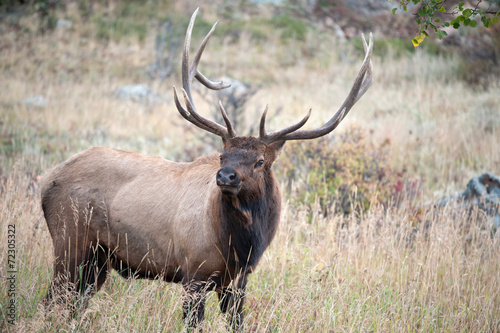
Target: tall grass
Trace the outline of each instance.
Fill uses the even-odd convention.
[[[413,212],[405,209],[390,211],[375,208],[361,216],[317,216],[309,223],[305,211],[285,203],[281,224],[277,236],[250,280],[246,306],[246,328],[250,331],[321,331],[454,331],[463,332],[478,331],[491,332],[499,329],[500,280],[500,237],[492,237],[481,216],[459,213],[451,206],[438,211],[428,207],[423,213],[418,224]],[[33,179],[16,169],[7,179],[2,196],[1,220],[2,230],[0,241],[6,243],[6,224],[16,224],[17,266],[17,327],[9,326],[2,317],[3,329],[20,332],[97,331],[122,332],[180,331],[184,327],[181,318],[181,287],[156,281],[124,280],[113,272],[104,287],[89,303],[88,309],[70,321],[64,308],[47,314],[41,303],[51,279],[51,240],[43,220],[37,196],[32,193]],[[207,331],[225,331],[225,322],[217,307],[215,294],[209,296],[204,327]],[[6,303],[6,284],[1,284],[2,308]],[[2,252],[2,271],[5,272],[5,252]]]
[[[500,331],[500,237],[491,235],[485,216],[458,211],[453,205],[437,210],[427,203],[436,197],[462,189],[470,178],[484,171],[500,174],[499,89],[493,85],[489,90],[474,90],[457,78],[458,59],[452,55],[431,55],[421,51],[402,56],[385,43],[386,53],[374,59],[374,84],[336,132],[348,131],[352,125],[364,129],[373,144],[388,144],[392,166],[404,170],[422,183],[421,196],[392,210],[374,206],[368,211],[347,216],[314,214],[301,204],[284,201],[281,222],[276,238],[251,276],[246,301],[245,331],[270,332],[385,331],[460,332],[491,332]],[[96,144],[143,152],[183,161],[210,151],[197,135],[185,130],[186,123],[175,114],[170,87],[180,83],[178,75],[166,82],[150,81],[145,70],[154,59],[154,32],[150,26],[139,42],[136,37],[100,40],[93,24],[77,17],[74,29],[21,38],[12,32],[0,36],[0,166],[0,277],[7,275],[7,225],[16,225],[16,327],[6,323],[7,284],[0,284],[0,329],[11,332],[107,331],[112,332],[172,332],[183,330],[180,286],[157,281],[125,280],[113,272],[101,291],[89,303],[87,309],[69,321],[64,308],[47,314],[40,303],[51,281],[52,243],[39,205],[38,180],[43,172],[76,152]],[[282,32],[269,29],[268,34],[257,38],[244,30],[236,41],[216,34],[206,50],[200,69],[211,77],[227,75],[262,87],[247,107],[248,123],[257,122],[254,115],[270,104],[270,128],[281,128],[297,120],[312,107],[311,127],[327,121],[346,96],[361,61],[355,45],[334,40],[326,33],[309,28],[301,40],[282,40]],[[166,99],[166,103],[146,106],[114,98],[113,93],[119,86],[144,82]],[[203,328],[207,331],[225,331],[225,323],[213,294],[209,298]],[[35,108],[23,104],[24,98],[43,94],[48,100],[47,107]],[[195,97],[200,110],[208,110],[202,99]]]

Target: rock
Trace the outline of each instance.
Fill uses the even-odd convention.
[[[41,108],[45,108],[47,105],[47,100],[44,96],[40,95],[35,96],[31,97],[30,97],[23,100],[23,102],[26,106],[30,107]]]
[[[285,1],[281,0],[251,0],[251,3],[258,4],[275,4],[273,5],[281,4]]]
[[[127,100],[136,102],[144,105],[148,105],[162,102],[163,100],[160,96],[156,94],[144,85],[128,85],[116,90],[114,93],[115,96],[122,100]]]
[[[370,17],[390,12],[391,8],[395,7],[394,3],[386,0],[374,0],[370,1],[360,0],[344,0],[344,2],[354,10],[366,17]]]
[[[494,234],[500,226],[500,177],[489,172],[477,177],[473,178],[469,181],[465,190],[456,194],[444,197],[436,202],[436,206],[443,207],[451,203],[457,203],[461,208],[468,209],[476,207],[484,212],[487,216],[492,218],[492,224],[491,229]]]
[[[72,28],[73,26],[73,21],[72,21],[68,19],[64,19],[60,18],[62,19],[58,19],[56,23],[56,29],[61,30],[68,30]]]

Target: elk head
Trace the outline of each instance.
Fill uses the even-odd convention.
[[[218,90],[230,87],[222,81],[214,82],[205,77],[197,68],[203,52],[218,22],[215,23],[202,42],[191,64],[189,54],[192,30],[198,9],[193,14],[187,30],[182,58],[182,77],[183,87],[182,91],[186,106],[185,109],[180,102],[174,86],[174,97],[176,106],[180,114],[187,120],[198,127],[221,137],[223,142],[223,151],[220,156],[221,166],[216,175],[217,184],[224,195],[236,196],[244,192],[253,193],[249,189],[259,187],[264,174],[271,172],[270,168],[278,155],[285,142],[289,140],[302,140],[318,138],[327,134],[334,130],[347,114],[355,103],[363,96],[372,83],[372,72],[371,59],[373,44],[371,33],[368,46],[364,37],[362,39],[365,52],[365,58],[352,87],[350,92],[344,102],[332,118],[321,127],[311,130],[299,130],[309,119],[312,110],[298,123],[275,132],[267,133],[265,127],[265,122],[268,109],[266,105],[260,121],[259,137],[243,137],[237,135],[220,100],[219,107],[226,126],[225,127],[200,115],[197,111],[193,99],[191,90],[194,77],[209,89]]]

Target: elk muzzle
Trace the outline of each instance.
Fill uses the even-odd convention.
[[[223,194],[233,195],[237,195],[241,188],[241,179],[235,169],[231,166],[225,166],[217,172],[216,179],[217,184],[220,188]]]

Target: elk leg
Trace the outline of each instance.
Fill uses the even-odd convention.
[[[219,300],[219,305],[222,313],[228,314],[228,321],[234,331],[239,331],[242,329],[243,317],[243,306],[244,302],[246,285],[247,281],[247,274],[242,275],[237,277],[236,282],[231,286],[222,289],[222,290],[217,292]]]
[[[77,287],[77,291],[84,297],[92,297],[102,286],[106,280],[109,266],[109,257],[107,248],[98,245],[90,249],[90,254],[86,263],[83,264],[81,270]]]
[[[188,327],[188,331],[197,326],[203,321],[206,295],[206,287],[204,282],[196,281],[192,282],[184,285],[183,306],[183,319]]]
[[[55,245],[55,258],[53,266],[53,276],[50,287],[45,297],[44,303],[46,308],[49,309],[54,305],[64,305],[70,308],[72,313],[75,309],[75,299],[77,286],[79,285],[77,277],[82,270],[82,264],[86,262],[87,258],[80,252],[69,258],[68,257],[66,249]],[[60,251],[57,250],[59,247]]]
[[[87,302],[102,286],[107,278],[108,264],[106,249],[100,246],[90,248],[85,251],[80,251],[76,256],[69,259],[64,259],[63,255],[59,256],[56,255],[56,259],[54,263],[54,273],[50,288],[46,296],[44,301],[46,308],[50,308],[54,302],[57,304],[65,304],[71,308],[73,315],[77,308],[73,298],[74,293],[79,293],[81,302],[79,307],[86,307]]]

